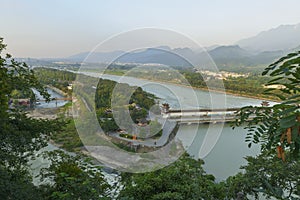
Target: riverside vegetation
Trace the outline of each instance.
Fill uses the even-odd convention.
[[[99,70],[107,74],[122,76],[124,75],[139,78],[146,79],[154,81],[160,81],[183,85],[187,84],[192,87],[207,90],[209,84],[209,89],[221,92],[225,90],[227,93],[235,95],[256,98],[264,98],[272,100],[280,100],[277,96],[269,95],[264,93],[264,84],[271,80],[271,76],[263,76],[256,71],[250,71],[246,77],[232,77],[230,76],[225,79],[220,79],[216,77],[201,73],[197,72],[194,68],[174,67],[152,66],[139,67],[133,64],[132,65],[112,64],[106,69]],[[84,66],[81,70],[95,72],[99,72],[96,66],[87,67],[89,66]],[[186,81],[181,82],[184,78]],[[139,70],[135,70],[136,67]]]
[[[244,108],[236,125],[245,123],[249,130],[247,143],[259,143],[262,147],[261,155],[254,157],[247,157],[248,164],[242,167],[245,171],[216,184],[214,177],[205,173],[202,167],[203,161],[194,159],[185,154],[179,160],[167,167],[153,172],[142,174],[135,174],[121,173],[119,193],[113,195],[113,187],[119,187],[109,185],[101,173],[101,168],[91,165],[90,161],[80,156],[70,156],[61,151],[46,153],[45,157],[51,160],[51,165],[40,172],[41,179],[51,179],[51,184],[46,182],[39,185],[33,185],[27,161],[34,156],[34,152],[46,146],[48,140],[54,135],[58,139],[65,133],[69,141],[77,137],[73,124],[62,119],[50,120],[39,120],[30,118],[21,110],[10,110],[8,106],[8,98],[14,90],[22,91],[37,88],[45,97],[49,98],[46,91],[36,78],[34,73],[26,64],[17,62],[9,55],[0,56],[0,74],[1,78],[0,91],[0,99],[1,103],[0,112],[0,144],[0,199],[109,199],[113,198],[124,199],[248,199],[250,194],[258,199],[260,195],[282,199],[300,199],[300,175],[298,170],[300,166],[299,151],[300,137],[299,130],[300,122],[299,118],[300,90],[299,86],[300,63],[299,52],[287,56],[266,69],[265,74],[269,73],[271,77],[270,84],[284,83],[286,87],[275,91],[267,90],[268,95],[279,94],[283,102],[272,107],[256,108],[258,107]],[[252,121],[246,120],[250,113],[258,116]],[[0,39],[0,53],[6,47]],[[66,134],[65,126],[70,133]]]

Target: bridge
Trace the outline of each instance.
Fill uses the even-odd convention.
[[[175,121],[182,124],[183,123],[190,124],[195,123],[199,124],[200,123],[219,123],[232,122],[236,120],[236,116],[239,112],[240,108],[230,108],[226,109],[198,109],[178,110],[170,110],[163,112],[162,113],[162,117],[167,119],[171,121]]]
[[[56,101],[60,100],[67,101],[72,101],[72,98],[70,97],[63,97],[61,98],[51,98],[50,101]],[[38,99],[37,102],[42,101],[47,101],[44,99]]]
[[[170,121],[174,121],[181,124],[191,124],[212,123],[224,123],[231,122],[235,121],[240,110],[240,108],[215,109],[198,109],[174,110],[170,109],[168,104],[163,104],[162,107],[161,113],[163,118],[167,119]],[[250,118],[251,120],[251,115]]]

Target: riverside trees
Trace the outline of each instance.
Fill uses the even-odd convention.
[[[247,157],[248,165],[240,167],[245,171],[229,178],[225,182],[215,183],[213,177],[204,173],[201,167],[201,161],[189,160],[191,159],[185,156],[170,166],[155,172],[130,176],[124,175],[124,187],[120,194],[120,199],[142,199],[145,197],[151,199],[246,199],[254,197],[259,200],[262,195],[268,198],[272,197],[278,199],[300,199],[300,175],[299,171],[300,163],[299,155],[300,135],[300,56],[300,52],[296,53],[287,55],[271,65],[264,71],[263,75],[270,74],[271,79],[267,85],[273,85],[280,84],[284,86],[278,89],[267,89],[266,93],[280,98],[283,102],[270,107],[244,107],[241,111],[239,118],[235,125],[244,125],[249,130],[246,140],[251,148],[252,143],[259,144],[262,146],[261,154],[256,157]],[[255,116],[254,120],[250,120],[249,117]]]
[[[246,124],[247,133],[246,141],[250,147],[253,143],[261,145],[261,155],[254,157],[247,157],[248,165],[241,167],[246,170],[244,174],[239,174],[235,182],[245,194],[257,195],[259,192],[268,197],[274,197],[280,199],[300,199],[300,176],[299,172],[300,160],[300,51],[289,54],[275,62],[264,70],[263,75],[269,74],[272,78],[266,85],[281,85],[282,87],[267,89],[265,93],[276,96],[282,100],[282,102],[273,106],[253,107],[251,106],[245,107],[241,110],[240,117],[236,123],[237,125]],[[249,120],[249,116],[255,116],[254,120]]]
[[[84,166],[78,159],[68,156],[61,152],[58,159],[56,154],[51,154],[47,157],[52,161],[51,167],[47,169],[45,174],[41,173],[40,176],[48,176],[52,182],[44,185],[37,186],[32,183],[32,178],[29,172],[28,160],[34,158],[36,152],[47,145],[47,140],[51,134],[61,130],[65,122],[61,120],[50,120],[35,119],[28,117],[24,111],[9,108],[9,100],[12,92],[16,90],[21,91],[28,91],[32,88],[37,89],[47,100],[50,96],[36,78],[34,73],[25,63],[21,63],[12,58],[10,54],[3,55],[6,46],[0,37],[0,181],[0,199],[26,199],[86,199],[83,197],[99,197],[99,199],[106,199],[109,188],[101,174],[95,173],[93,168]],[[82,187],[75,187],[77,183]]]
[[[247,194],[257,196],[262,193],[269,197],[274,197],[280,199],[299,199],[300,192],[299,183],[300,178],[299,169],[299,103],[300,96],[299,92],[300,78],[299,53],[291,54],[268,67],[265,72],[275,78],[268,84],[281,84],[285,87],[276,92],[269,90],[270,95],[275,94],[284,101],[272,107],[247,107],[242,110],[238,125],[248,122],[249,134],[246,140],[250,143],[259,143],[263,146],[262,154],[257,157],[247,157],[248,165],[243,167],[245,172],[229,178],[225,183],[214,183],[214,177],[205,173],[202,167],[203,161],[195,160],[185,155],[179,160],[170,166],[152,173],[133,175],[123,174],[122,182],[124,187],[121,188],[119,199],[235,199],[238,193],[243,193],[245,199]],[[9,55],[1,56],[0,61],[0,179],[0,199],[108,199],[111,188],[106,182],[98,169],[90,166],[80,158],[75,158],[60,152],[53,152],[46,156],[52,161],[50,167],[42,171],[41,177],[51,179],[51,183],[38,186],[32,185],[32,178],[28,170],[27,160],[38,150],[45,146],[48,138],[52,133],[60,130],[65,123],[59,120],[53,121],[32,119],[27,117],[23,111],[9,109],[8,102],[13,90],[28,90],[33,87],[38,89],[45,97],[49,97],[43,87],[36,79],[33,73],[26,64],[17,62]],[[0,38],[0,53],[4,52],[5,46]],[[249,123],[247,119],[251,114],[257,117]],[[144,102],[149,108],[152,103]],[[99,99],[99,105],[106,104]],[[136,96],[136,101],[142,98]],[[278,153],[280,158],[277,158],[276,149]]]

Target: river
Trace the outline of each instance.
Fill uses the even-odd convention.
[[[60,107],[66,104],[69,101],[61,100],[57,100],[48,102],[48,103],[44,101],[44,99],[39,93],[39,92],[34,89],[33,90],[34,94],[35,94],[37,99],[41,100],[39,105],[38,103],[36,106],[36,108],[51,108]],[[63,96],[49,88],[47,88],[48,93],[51,95],[51,98],[62,98],[65,96]]]
[[[215,144],[214,143],[212,149],[203,159],[205,162],[204,169],[215,176],[217,181],[225,180],[228,177],[235,174],[240,171],[240,166],[246,164],[245,156],[253,156],[258,154],[260,150],[258,146],[247,147],[247,143],[244,142],[247,131],[242,127],[238,127],[234,129],[228,124],[204,124],[200,125],[182,125],[178,132],[176,137],[179,137],[183,142],[189,154],[197,159],[200,157],[199,153],[205,137],[209,129],[212,133],[221,131],[219,138]],[[226,95],[214,92],[210,93],[199,89],[193,89],[188,87],[165,83],[161,83],[129,77],[123,77],[105,74],[100,78],[112,80],[122,83],[126,83],[133,86],[140,86],[144,90],[157,96],[163,102],[168,102],[172,108],[180,108],[184,109],[189,108],[210,108],[212,105],[215,108],[226,108],[241,107],[249,105],[261,105],[262,100],[231,95]],[[80,72],[93,77],[99,77],[100,74],[88,72]],[[195,105],[195,98],[189,98],[195,94],[196,98],[199,103]],[[226,102],[211,102],[211,98],[216,101],[221,100]]]
[[[33,182],[35,185],[39,185],[49,181],[47,179],[42,182],[41,182],[39,177],[38,176],[40,173],[41,169],[50,167],[50,161],[42,156],[43,151],[44,152],[58,150],[60,149],[49,142],[48,145],[37,152],[35,154],[35,158],[29,161],[29,163],[31,171],[30,171],[33,178]],[[43,108],[54,108],[59,107],[65,105],[68,101],[63,100],[59,100],[57,101],[49,101],[51,102],[40,101],[40,105],[36,105],[36,109]],[[110,184],[113,185],[118,175],[104,171],[102,171],[102,173]],[[49,98],[62,98],[65,97],[49,88],[47,88],[48,93],[52,96]],[[37,99],[43,100],[43,97],[36,91],[38,90],[32,89],[35,94]],[[67,153],[71,155],[76,155],[73,153],[64,151]]]
[[[199,158],[199,152],[209,128],[212,132],[221,130],[220,136],[213,148],[203,159],[205,162],[204,169],[215,176],[217,181],[225,180],[229,176],[236,174],[238,172],[241,165],[246,164],[244,157],[250,155],[256,155],[259,151],[259,147],[254,145],[249,149],[244,141],[247,132],[241,127],[236,128],[233,130],[229,124],[203,124],[201,125],[182,125],[178,132],[176,137],[180,138],[183,142],[189,154],[195,158]],[[146,91],[155,95],[163,102],[168,102],[172,108],[193,108],[200,107],[207,108],[211,106],[211,96],[213,95],[222,99],[222,94],[216,93],[211,93],[198,89],[193,89],[188,87],[165,83],[161,83],[128,77],[123,77],[111,75],[103,75],[102,78],[116,81],[134,86],[140,86]],[[220,107],[240,107],[248,105],[259,105],[261,100],[235,96],[231,95],[226,95],[225,100],[225,105],[222,101],[219,105]],[[47,108],[56,107],[56,102],[45,103],[41,101],[41,104],[36,107]],[[36,167],[41,167],[48,162],[41,160],[37,160],[32,164]],[[188,98],[191,93],[195,94],[199,103],[195,106],[193,98]],[[61,95],[49,89],[50,97],[62,97]],[[99,77],[99,74],[93,73],[84,73],[84,74],[95,77]],[[59,100],[57,106],[61,106],[67,102]],[[44,150],[52,150],[56,147],[50,145]],[[41,165],[37,164],[39,161]]]
[[[49,159],[44,159],[42,155],[39,155],[43,152],[49,151],[53,151],[59,149],[59,148],[49,143],[48,144],[48,145],[39,151],[34,154],[36,155],[35,159],[29,161],[30,166],[34,184],[37,185],[41,184],[40,179],[35,176],[39,175],[41,169],[49,167],[50,163]],[[45,102],[44,99],[39,93],[36,89],[32,89],[37,99],[41,100],[39,104],[35,105],[35,109],[44,108],[54,108],[59,107],[65,105],[68,101],[61,100],[55,101]],[[48,93],[52,96],[49,98],[62,98],[63,96],[49,88],[47,88]]]

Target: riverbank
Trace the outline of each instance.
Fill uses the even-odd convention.
[[[157,83],[166,84],[171,84],[177,86],[193,89],[209,92],[212,92],[222,94],[226,94],[238,97],[242,97],[256,99],[260,100],[265,101],[282,102],[277,98],[276,98],[269,96],[263,96],[260,94],[238,93],[237,91],[225,89],[211,88],[203,87],[199,87],[183,84],[176,83],[172,81],[162,81],[155,79],[149,79],[145,78],[128,76],[134,78],[146,81],[151,81]],[[120,77],[123,77],[119,74],[109,73],[103,74],[105,75],[112,75]]]
[[[225,180],[229,176],[233,175],[238,172],[240,166],[246,164],[244,158],[245,156],[252,155],[256,155],[256,148],[252,147],[250,150],[244,142],[247,132],[247,131],[242,128],[237,128],[233,130],[229,125],[217,124],[208,125],[208,124],[198,125],[200,126],[188,125],[181,125],[179,130],[175,135],[182,141],[183,145],[189,153],[192,156],[196,159],[200,158],[199,153],[205,136],[207,131],[215,132],[219,131],[219,126],[224,126],[220,138],[214,147],[212,152],[208,156],[204,158],[205,164],[204,166],[207,172],[214,174],[217,181]],[[70,125],[67,132],[60,133],[56,134],[59,139],[58,144],[66,143],[64,148],[62,149],[71,148],[78,150],[78,153],[85,153],[85,149],[79,147],[76,149],[75,145],[80,145],[80,139],[74,126]],[[254,105],[255,101],[259,106],[259,101],[255,100],[248,103],[250,99],[229,98],[229,105]],[[108,156],[102,159],[109,159],[109,155],[112,153],[108,147],[100,150],[107,151]],[[168,99],[168,94],[163,92],[159,93],[162,94],[161,99]],[[183,91],[184,87],[176,87],[177,92]],[[93,144],[101,144],[101,141],[97,141],[93,140]],[[133,80],[129,83],[131,84],[138,83]],[[231,152],[231,156],[228,158],[228,152]],[[98,77],[97,73],[93,75]],[[200,90],[196,92],[201,94]],[[239,148],[239,152],[235,150]],[[220,166],[220,162],[222,162],[222,166]],[[204,96],[209,98],[209,95]],[[88,76],[93,76],[92,74]],[[204,104],[200,106],[205,106]]]
[[[61,90],[57,88],[50,85],[46,85],[46,87],[61,95],[64,97],[68,97],[68,94]]]

